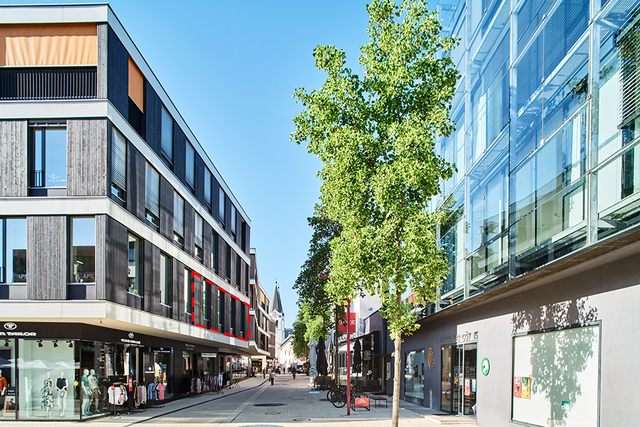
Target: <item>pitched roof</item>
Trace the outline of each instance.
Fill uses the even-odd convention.
[[[284,313],[282,306],[280,295],[277,284],[276,285],[274,293],[272,300],[271,312],[276,311],[280,313]]]

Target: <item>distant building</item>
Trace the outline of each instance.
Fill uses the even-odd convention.
[[[275,349],[279,349],[281,344],[285,341],[285,314],[283,309],[278,286],[276,282],[276,284],[273,297],[271,303],[271,309],[270,316],[274,324],[275,342],[274,340]]]

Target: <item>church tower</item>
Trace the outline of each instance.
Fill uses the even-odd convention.
[[[270,315],[272,319],[275,323],[275,347],[277,352],[281,345],[284,341],[285,337],[285,315],[283,309],[278,286],[277,281],[276,282],[275,290],[273,295]]]

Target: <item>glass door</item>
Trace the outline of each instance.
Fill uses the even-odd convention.
[[[461,386],[463,401],[462,409],[461,413],[464,415],[475,416],[476,410],[476,386],[477,348],[477,344],[464,344],[464,355],[463,359],[464,373],[463,382]]]
[[[442,348],[441,393],[441,410],[456,414],[460,414],[470,416],[475,416],[476,410],[476,397],[477,343],[467,344]]]

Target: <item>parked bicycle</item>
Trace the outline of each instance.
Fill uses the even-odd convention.
[[[327,400],[332,403],[335,407],[340,408],[344,407],[347,402],[347,390],[346,385],[340,384],[334,386],[327,392]],[[360,386],[355,386],[352,382],[351,387],[351,396],[352,398],[362,393],[362,390]]]

